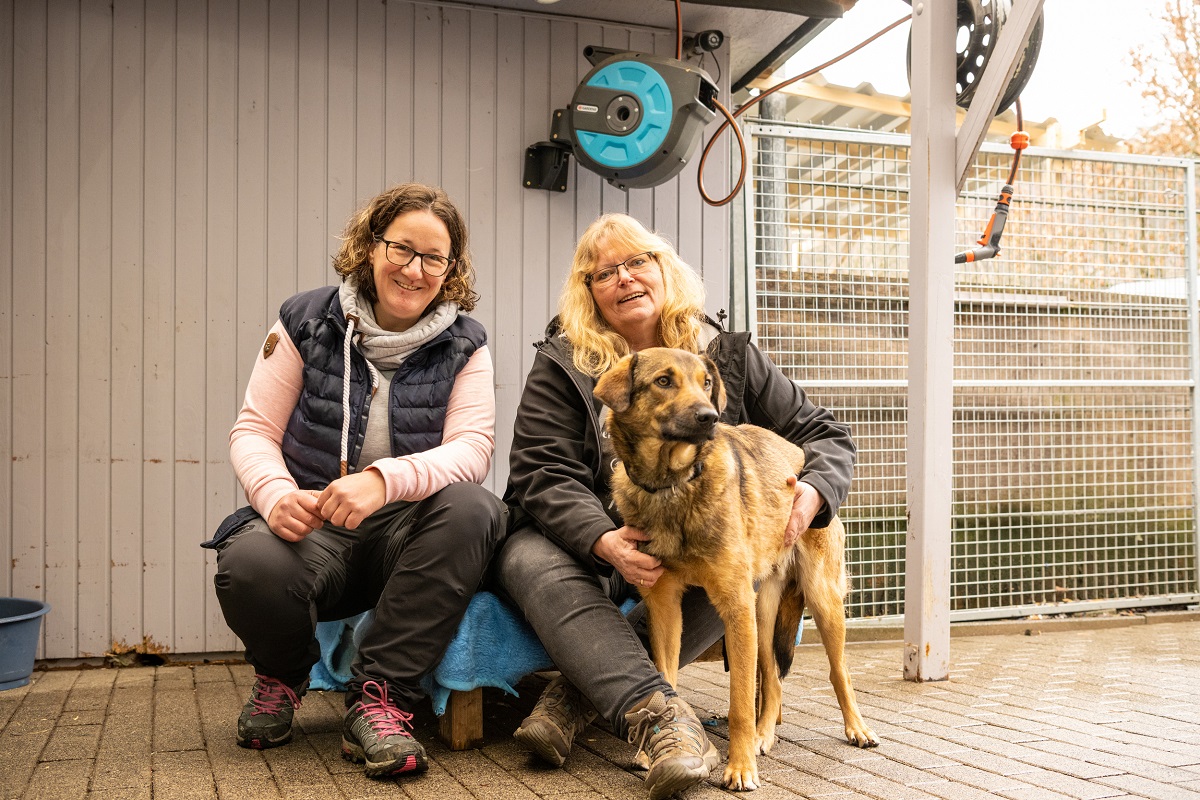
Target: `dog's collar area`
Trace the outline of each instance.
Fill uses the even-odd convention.
[[[627,469],[626,474],[630,481],[638,488],[648,493],[652,494],[669,489],[675,489],[680,483],[670,483],[662,486],[654,487],[648,486],[636,480]],[[703,462],[697,461],[693,466],[692,474],[682,483],[689,483],[697,479],[703,473]]]

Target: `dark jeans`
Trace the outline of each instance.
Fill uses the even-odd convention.
[[[591,701],[621,737],[626,734],[624,715],[635,704],[659,690],[669,697],[675,693],[650,659],[644,602],[615,570],[610,578],[598,575],[591,565],[583,564],[531,524],[512,531],[496,558],[494,573],[498,590],[522,611],[560,672]],[[683,596],[683,627],[680,666],[690,663],[723,635],[723,625],[703,590],[693,587]],[[628,616],[623,616],[618,608],[627,597],[639,600]]]
[[[424,694],[418,682],[439,663],[483,577],[489,561],[506,528],[507,511],[502,502],[487,490],[473,483],[457,483],[419,502],[398,502],[384,506],[353,531],[329,524],[293,544],[277,537],[259,517],[220,545],[214,584],[226,621],[246,646],[246,658],[258,672],[294,686],[302,682],[321,655],[314,633],[317,621],[339,620],[374,608],[375,617],[354,660],[346,700],[348,708],[358,697],[365,681],[387,682],[389,698],[410,712]]]

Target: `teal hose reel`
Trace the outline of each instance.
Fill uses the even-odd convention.
[[[717,87],[705,71],[683,61],[637,52],[624,52],[588,46],[583,53],[594,66],[578,86],[567,109],[555,110],[550,141],[540,142],[527,148],[524,182],[526,187],[565,191],[567,156],[573,153],[581,165],[605,178],[610,183],[620,189],[653,187],[670,179],[681,171],[693,155],[705,125],[714,118]]]

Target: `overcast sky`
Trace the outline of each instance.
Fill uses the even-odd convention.
[[[1128,0],[1044,0],[1045,31],[1040,56],[1031,79],[1021,97],[1026,119],[1040,121],[1053,117],[1070,126],[1081,128],[1104,119],[1103,129],[1112,136],[1128,136],[1152,119],[1153,109],[1148,109],[1137,91],[1126,84],[1132,77],[1128,53],[1134,45],[1153,41],[1157,29],[1152,13],[1162,6],[1160,0],[1133,3]],[[905,64],[909,25],[904,25],[823,73],[830,83],[854,87],[865,80],[882,93],[903,96],[909,93]],[[859,0],[856,6],[808,45],[789,64],[785,76],[808,69],[840,53],[912,10],[903,0]]]

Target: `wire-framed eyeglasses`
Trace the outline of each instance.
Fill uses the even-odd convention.
[[[404,244],[380,237],[376,240],[385,244],[385,254],[388,261],[397,266],[407,266],[417,257],[421,257],[421,268],[424,273],[432,277],[440,277],[445,275],[454,264],[457,259],[450,259],[440,255],[419,252]]]
[[[602,287],[610,283],[618,276],[620,268],[624,267],[629,275],[637,275],[645,272],[657,264],[654,252],[645,252],[630,257],[620,263],[598,269],[588,274],[585,278],[585,283],[590,286]]]

